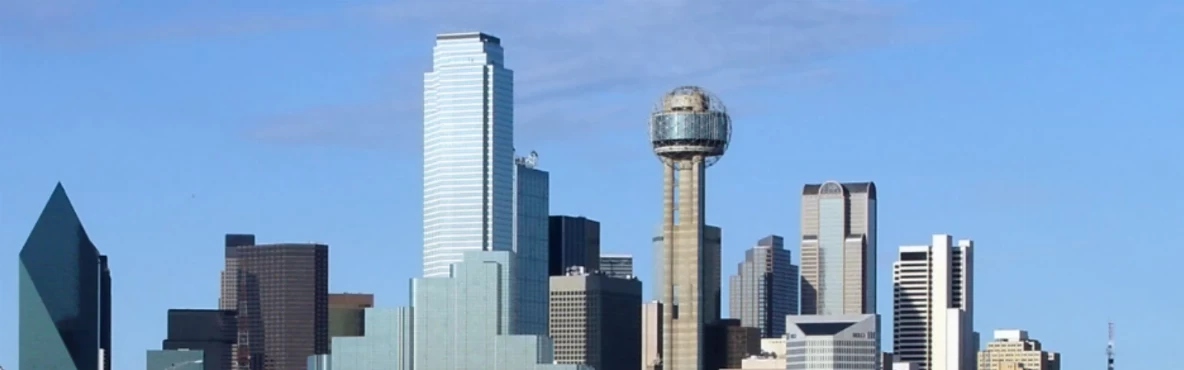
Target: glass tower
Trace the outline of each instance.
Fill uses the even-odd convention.
[[[804,186],[801,201],[801,275],[800,279],[801,299],[801,315],[871,314],[876,312],[876,187],[872,182],[844,183],[829,181],[821,184],[809,184]]]
[[[424,94],[424,242],[423,264],[425,277],[447,277],[451,264],[461,261],[463,250],[509,250],[513,249],[514,197],[513,103],[513,72],[504,67],[503,51],[498,38],[481,33],[438,34],[433,54],[433,70],[425,73]]]
[[[763,338],[778,338],[785,334],[785,316],[798,314],[798,266],[791,264],[791,251],[784,249],[783,237],[775,235],[771,235],[759,240],[756,246],[746,251],[744,260],[738,264],[736,274],[729,277],[729,312],[732,317],[738,318],[745,327],[758,328]]]
[[[63,187],[58,183],[19,254],[19,296],[18,363],[20,369],[71,369],[80,370],[103,369],[106,355],[101,349],[110,342],[110,328],[106,327],[110,306],[110,282],[106,256],[101,256],[87,235]]]
[[[514,290],[519,294],[517,316],[517,322],[514,327],[514,334],[548,335],[549,286],[548,261],[549,174],[537,168],[537,153],[533,152],[527,157],[516,158],[514,245],[519,267],[516,271],[518,285]]]

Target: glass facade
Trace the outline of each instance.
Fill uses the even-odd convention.
[[[102,369],[102,345],[109,342],[110,329],[104,327],[104,317],[109,317],[109,301],[104,302],[104,297],[109,297],[109,273],[105,273],[106,263],[88,237],[63,187],[59,184],[52,194],[19,254],[18,283],[19,297],[18,361],[20,369]]]
[[[569,267],[582,266],[588,271],[600,271],[600,222],[583,217],[561,216],[549,216],[548,235],[549,252],[548,272],[550,276],[563,276]]]
[[[518,283],[516,290],[519,294],[515,328],[513,334],[548,335],[548,290],[549,276],[548,272],[549,196],[549,173],[535,168],[533,162],[521,158],[516,166],[515,239],[514,250],[518,259],[516,274]]]
[[[236,360],[246,360],[251,370],[289,370],[306,366],[307,356],[329,353],[328,316],[328,246],[321,244],[269,244],[236,247],[238,292],[237,297],[240,336],[237,345]]]
[[[730,289],[729,312],[731,316],[739,319],[745,327],[760,328],[762,338],[777,338],[785,333],[785,316],[798,314],[798,266],[791,264],[791,251],[784,249],[783,237],[771,235],[759,240],[756,246],[746,251],[744,261],[738,264],[737,273],[729,278]]]
[[[146,370],[206,370],[203,351],[199,350],[148,350],[147,355]]]
[[[423,264],[425,277],[448,277],[450,265],[461,261],[463,250],[511,250],[513,246],[514,200],[513,101],[513,72],[504,67],[503,50],[497,37],[477,33],[438,35],[433,52],[433,71],[425,73],[424,94],[424,204],[423,208],[424,246]]]
[[[236,311],[205,309],[170,309],[168,313],[168,338],[162,342],[162,349],[169,350],[196,350],[204,354],[204,370],[232,370],[232,349],[236,339],[238,329]]]
[[[834,198],[829,197],[823,192],[823,198],[819,200],[819,232],[818,237],[821,281],[818,286],[818,314],[825,315],[834,315],[843,313],[844,251],[844,241],[846,236],[845,223],[846,216],[845,209],[845,203],[841,193]]]
[[[517,259],[512,251],[471,251],[463,253],[463,262],[452,265],[450,277],[417,278],[412,281],[414,362],[415,368],[439,370],[582,369],[587,367],[577,365],[552,365],[553,351],[550,339],[545,336],[525,335],[512,335],[511,320],[515,307],[512,279]]]
[[[412,358],[413,339],[412,334],[413,310],[408,307],[399,307],[395,308],[365,308],[365,335],[360,337],[335,337],[332,342],[332,370],[412,370]]]

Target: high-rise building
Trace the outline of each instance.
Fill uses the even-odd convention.
[[[549,216],[549,276],[563,276],[569,268],[579,266],[591,271],[600,270],[600,222],[583,217],[565,216]]]
[[[590,272],[574,266],[567,275],[550,277],[550,335],[554,342],[555,362],[566,364],[586,364],[598,369],[636,369],[641,361],[642,340],[641,282],[634,278],[615,278],[599,272]]]
[[[706,369],[717,369],[740,368],[742,364],[742,360],[751,356],[759,355],[761,351],[761,338],[760,329],[751,327],[743,327],[739,319],[721,319],[707,326],[707,333],[705,333],[705,345],[707,349],[704,354]]]
[[[774,234],[759,240],[755,246],[745,252],[745,259],[737,265],[737,273],[729,278],[729,315],[740,320],[743,326],[760,329],[762,338],[780,338],[785,332],[785,315],[798,314],[798,266],[792,264],[790,251],[784,249],[783,238]]]
[[[519,260],[517,272],[517,286],[515,290],[519,295],[517,299],[519,303],[514,334],[548,335],[548,308],[549,220],[549,174],[537,168],[538,156],[536,152],[531,152],[529,156],[516,158],[515,169],[515,194],[514,253]]]
[[[333,338],[332,345],[331,366],[333,370],[412,370],[413,350],[413,335],[412,331],[413,311],[410,307],[398,307],[394,308],[364,308],[365,336],[358,336]]]
[[[365,335],[365,309],[374,307],[374,298],[373,294],[351,293],[333,293],[328,296],[329,328],[329,337],[358,337]]]
[[[423,209],[424,243],[423,264],[425,277],[448,277],[450,265],[461,261],[463,252],[473,250],[511,250],[514,238],[513,231],[514,216],[513,73],[504,66],[503,49],[498,38],[482,33],[438,34],[433,52],[433,68],[424,77],[424,198]]]
[[[893,281],[894,293],[893,352],[897,361],[917,363],[920,370],[969,370],[974,368],[977,337],[973,330],[973,242],[969,240],[960,240],[954,245],[951,235],[935,234],[930,245],[900,246],[897,262],[893,264]]]
[[[203,355],[202,364],[205,370],[233,370],[232,349],[237,339],[238,328],[236,311],[211,309],[169,309],[167,316],[167,336],[161,345],[162,350],[194,351]]]
[[[110,276],[106,257],[100,254],[90,239],[64,189],[59,182],[54,190],[36,222],[19,254],[18,289],[18,366],[22,369],[67,369],[82,370],[101,369],[109,364],[110,334]]]
[[[611,277],[624,278],[634,277],[633,264],[633,256],[629,254],[610,254],[602,253],[599,258],[599,263],[600,271]]]
[[[175,350],[166,349],[164,350],[147,350],[146,370],[205,370],[212,369],[204,360],[205,356],[202,350],[189,350],[185,349]]]
[[[641,309],[642,315],[642,326],[641,343],[642,353],[641,368],[644,370],[660,370],[663,346],[662,344],[663,334],[662,320],[663,312],[663,304],[659,301],[654,300],[643,304]]]
[[[787,316],[786,353],[786,369],[836,369],[859,370],[878,370],[880,336],[877,330],[879,326],[879,316],[875,314],[858,314],[854,315],[817,315]]]
[[[705,325],[721,319],[721,263],[722,231],[718,226],[706,225],[703,229],[702,261],[703,275],[701,290],[705,292],[700,304],[703,309],[702,319]],[[653,239],[655,275],[652,293],[654,297],[662,297],[666,276],[658,272],[662,271],[665,265],[663,253],[665,246],[664,238],[660,229]]]
[[[328,246],[323,244],[292,244],[239,245],[234,252],[237,259],[237,310],[239,325],[236,352],[236,367],[248,366],[250,370],[286,370],[306,367],[308,356],[329,353],[328,272]]]
[[[580,365],[553,365],[553,346],[549,337],[534,335],[513,335],[512,315],[515,309],[513,287],[514,265],[518,260],[512,251],[468,251],[463,254],[463,261],[451,265],[451,277],[430,277],[413,279],[411,287],[413,310],[413,364],[416,369],[449,370],[508,370],[512,369],[559,370],[574,370],[585,369]]]
[[[809,184],[804,186],[801,201],[801,243],[800,247],[801,271],[800,287],[801,303],[800,313],[804,315],[872,314],[876,312],[876,190],[873,182],[845,183],[830,181],[820,184]]]
[[[663,264],[656,272],[662,279],[660,299],[668,304],[664,313],[663,370],[699,370],[704,368],[704,327],[718,319],[719,311],[718,297],[719,275],[712,277],[710,263],[719,264],[718,251],[714,257],[708,255],[706,244],[706,169],[717,161],[726,151],[731,135],[731,121],[722,102],[704,89],[690,85],[674,89],[663,96],[650,116],[650,140],[655,153],[664,164],[662,236],[665,244],[661,253]]]
[[[1041,342],[1037,340],[1029,338],[1026,330],[1012,330],[995,330],[994,335],[994,341],[987,343],[986,348],[977,353],[977,370],[1060,370],[1060,353],[1043,350]]]
[[[220,276],[220,292],[218,308],[224,310],[238,310],[237,298],[238,290],[238,262],[237,247],[242,246],[250,246],[255,244],[255,236],[251,234],[226,234],[224,237],[224,268]]]

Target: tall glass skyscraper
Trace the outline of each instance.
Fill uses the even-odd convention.
[[[804,186],[801,201],[801,243],[800,247],[801,271],[800,283],[801,295],[801,315],[834,315],[871,314],[876,312],[876,187],[872,182],[846,183],[829,181],[821,184],[808,184]]]
[[[515,187],[515,195],[514,252],[519,261],[516,272],[517,286],[513,289],[519,295],[514,334],[526,334],[544,336],[548,335],[549,293],[548,255],[549,213],[549,174],[537,168],[537,153],[532,152],[526,157],[516,158]]]
[[[438,34],[433,53],[433,70],[425,74],[424,107],[424,245],[423,264],[425,277],[449,277],[450,265],[461,261],[463,250],[511,250],[513,246],[515,168],[513,145],[513,72],[504,67],[503,49],[498,38],[481,33]]]
[[[754,247],[746,251],[744,260],[738,264],[736,274],[729,277],[729,312],[731,317],[738,318],[745,327],[758,328],[763,338],[777,338],[785,335],[785,316],[798,314],[798,266],[792,264],[790,251],[785,249],[782,236],[770,235],[759,240]]]

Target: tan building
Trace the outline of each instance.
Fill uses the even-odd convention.
[[[995,339],[987,344],[985,349],[978,352],[978,370],[1060,370],[1060,355],[1056,352],[1044,351],[1040,342],[1029,338],[1027,332],[1023,330],[995,330],[994,335]]]
[[[615,278],[598,271],[589,272],[581,267],[572,267],[564,276],[550,276],[550,318],[549,322],[550,334],[554,344],[554,362],[561,364],[586,364],[598,369],[636,369],[641,360],[642,340],[641,282],[634,278]]]
[[[329,310],[329,337],[359,337],[364,335],[365,321],[365,309],[374,307],[374,298],[373,294],[349,293],[331,293],[328,300]]]
[[[851,315],[876,313],[876,188],[873,182],[847,183],[830,181],[820,184],[808,184],[804,186],[801,199],[800,236],[800,315]]]
[[[660,369],[662,346],[662,318],[663,306],[661,302],[657,301],[651,301],[642,305],[641,311],[642,317],[641,342],[642,355],[641,366],[642,370],[656,370]]]

